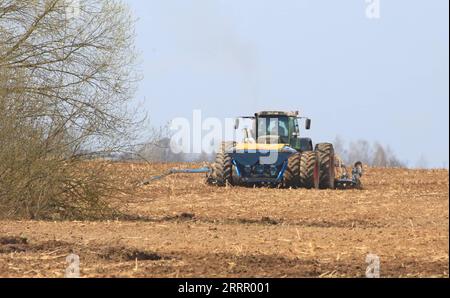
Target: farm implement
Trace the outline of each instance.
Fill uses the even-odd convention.
[[[361,162],[356,162],[350,172],[340,159],[335,153],[333,145],[329,143],[319,143],[314,146],[310,138],[301,137],[299,120],[305,119],[305,127],[308,131],[311,127],[311,119],[299,117],[299,112],[264,111],[249,117],[236,118],[235,129],[239,129],[241,119],[251,119],[253,128],[243,128],[244,138],[243,143],[229,142],[223,142],[216,155],[215,162],[209,166],[197,169],[173,169],[161,175],[153,177],[143,183],[147,184],[173,174],[191,174],[205,173],[207,183],[214,186],[262,185],[292,188],[325,189],[341,189],[362,188],[361,179],[363,172],[363,166]]]

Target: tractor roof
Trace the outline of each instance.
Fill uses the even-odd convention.
[[[299,116],[299,112],[297,111],[290,112],[282,111],[263,111],[255,114],[258,117],[277,116],[298,117]]]

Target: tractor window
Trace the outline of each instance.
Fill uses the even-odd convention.
[[[299,132],[299,128],[298,119],[293,117],[289,118],[289,130],[298,134]]]
[[[280,136],[280,143],[289,143],[289,122],[288,117],[280,117],[274,118],[266,117],[262,117],[258,119],[258,137],[269,136]]]

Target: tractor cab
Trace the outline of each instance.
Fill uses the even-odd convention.
[[[242,118],[252,119],[252,130],[244,129],[245,139],[247,143],[268,144],[284,144],[298,151],[312,151],[312,141],[308,138],[300,138],[300,130],[299,119],[306,119],[305,123],[305,127],[308,131],[311,126],[311,120],[306,118],[301,118],[298,111],[294,112],[263,111],[265,112],[256,113],[254,117],[244,117]],[[239,126],[239,120],[236,121],[236,130]]]

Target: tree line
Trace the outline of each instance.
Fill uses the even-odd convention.
[[[349,165],[357,161],[363,162],[363,164],[375,167],[400,168],[403,168],[407,166],[406,162],[400,160],[389,146],[383,145],[378,142],[371,143],[366,140],[358,140],[347,143],[340,137],[336,137],[334,143],[335,151],[344,162]]]

